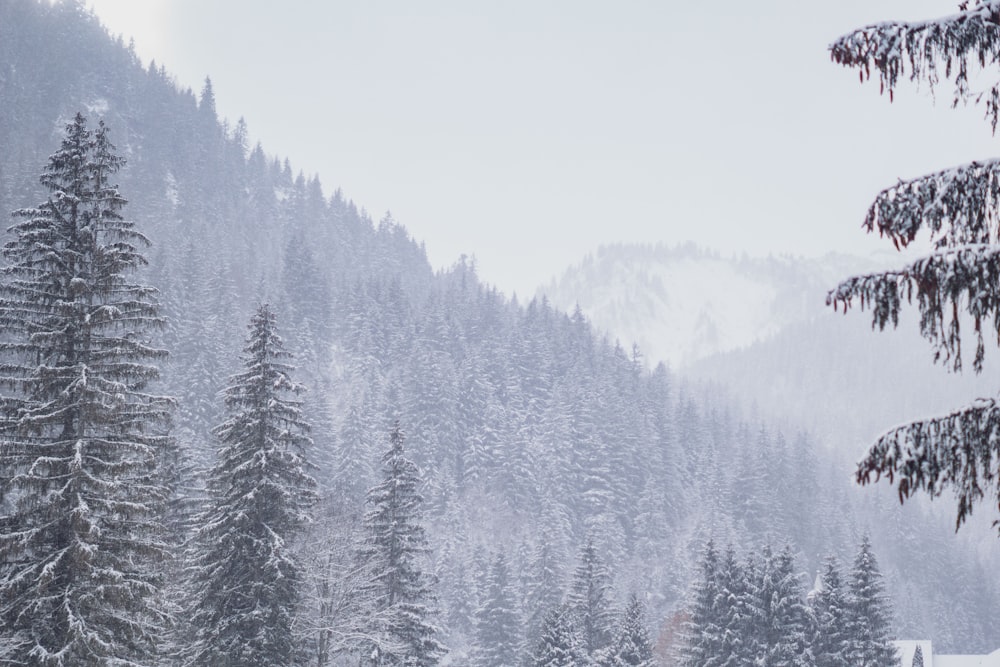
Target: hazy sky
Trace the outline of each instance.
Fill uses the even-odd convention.
[[[879,189],[904,178],[996,154],[996,143],[978,108],[950,110],[950,88],[933,104],[926,91],[904,86],[893,105],[878,95],[878,82],[859,85],[857,73],[831,64],[826,47],[839,34],[875,20],[928,18],[953,12],[956,3],[930,0],[841,0],[817,3],[788,0],[693,2],[658,0],[613,2],[516,0],[500,2],[438,1],[89,0],[111,32],[134,37],[141,58],[164,64],[181,85],[199,91],[206,74],[212,77],[219,113],[233,121],[242,116],[269,153],[289,157],[296,169],[319,174],[327,193],[338,187],[377,220],[387,211],[426,244],[433,265],[448,266],[462,253],[476,256],[483,279],[524,295],[604,242],[631,241],[676,243],[689,240],[726,252],[820,254],[830,251],[862,252],[878,246],[859,230],[866,207]]]

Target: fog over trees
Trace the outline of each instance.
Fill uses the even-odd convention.
[[[956,653],[1000,648],[996,550],[977,524],[955,536],[953,517],[923,502],[899,504],[893,493],[854,486],[835,432],[813,433],[790,416],[775,421],[739,385],[696,381],[595,330],[579,308],[557,309],[544,297],[512,300],[477,278],[474,260],[463,257],[447,270],[433,271],[423,249],[389,213],[377,217],[248,140],[246,123],[218,118],[210,79],[196,92],[178,87],[167,71],[111,37],[79,3],[12,0],[0,4],[0,210],[16,213],[5,233],[0,284],[0,665],[524,665],[895,664],[890,639],[919,636]],[[990,281],[994,201],[985,199],[963,213],[975,228],[939,215],[940,252],[979,257],[932,289],[920,270],[850,279],[833,293],[835,303],[865,295],[880,324],[894,322],[903,287],[913,279],[928,334],[952,365],[959,356],[944,306],[972,281]],[[866,469],[895,473],[901,495],[959,485],[961,519],[995,479],[983,446],[991,422],[958,415],[978,478],[960,477],[947,459],[933,476],[879,442]],[[906,209],[908,187],[951,188],[961,169],[935,185],[899,184],[875,204]],[[978,331],[995,313],[989,288],[967,300]],[[861,374],[833,357],[815,362],[814,374]],[[815,342],[804,330],[782,325],[789,350]],[[743,374],[766,386],[773,364],[760,363]],[[967,9],[969,25],[987,20],[989,3]],[[917,438],[919,424],[886,438]]]

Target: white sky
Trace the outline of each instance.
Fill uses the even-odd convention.
[[[841,33],[877,20],[929,18],[954,12],[955,2],[931,0],[782,0],[686,2],[674,0],[470,2],[466,0],[380,1],[88,0],[112,32],[134,37],[141,58],[164,64],[181,85],[200,91],[205,75],[211,76],[220,114],[232,120],[245,116],[252,138],[308,174],[318,173],[328,194],[338,186],[377,220],[387,210],[427,246],[432,265],[448,266],[462,253],[476,256],[483,279],[524,296],[602,243],[629,241],[676,243],[689,240],[726,252],[821,254],[830,251],[861,252],[882,247],[859,230],[867,206],[876,192],[894,181],[996,154],[996,144],[979,108],[950,110],[950,89],[941,89],[936,106],[925,92],[904,85],[893,104],[878,95],[877,81],[860,86],[856,72],[832,65],[825,47]]]

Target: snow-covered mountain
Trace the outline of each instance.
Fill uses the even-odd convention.
[[[689,244],[677,246],[616,245],[603,247],[539,291],[557,308],[571,312],[578,306],[598,330],[618,339],[627,350],[635,342],[649,367],[664,361],[690,379],[718,384],[771,419],[811,431],[834,447],[847,443],[852,457],[863,451],[857,443],[869,441],[888,426],[959,406],[990,391],[990,374],[954,374],[934,365],[930,348],[919,336],[915,309],[904,309],[899,329],[873,334],[867,312],[834,313],[825,303],[826,292],[847,276],[903,264],[899,254],[886,253],[866,258],[831,254],[821,258],[774,256],[765,258],[729,257]],[[987,354],[988,371],[994,367],[994,358]]]
[[[605,331],[629,348],[634,341],[651,366],[662,360],[676,369],[713,355],[739,349],[771,338],[789,326],[814,318],[825,310],[825,293],[839,277],[869,267],[875,261],[831,255],[821,259],[807,259],[784,256],[762,258],[728,257],[689,244],[679,246],[605,245],[540,290],[559,309],[572,311],[577,305],[598,329]]]

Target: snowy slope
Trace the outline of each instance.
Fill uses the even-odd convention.
[[[686,378],[720,384],[771,420],[810,430],[831,447],[847,446],[851,458],[860,455],[867,443],[889,426],[959,406],[989,392],[991,373],[955,375],[933,364],[930,347],[920,338],[914,309],[904,309],[900,329],[874,334],[868,312],[834,313],[825,303],[826,292],[848,276],[904,263],[898,253],[888,253],[868,258],[834,255],[813,259],[789,257],[731,258],[689,245],[675,247],[618,245],[601,248],[542,290],[555,307],[571,311],[578,304],[598,329],[619,340],[626,349],[636,342],[650,367],[661,360],[682,371]],[[986,360],[991,370],[998,364],[989,353]]]
[[[629,349],[634,341],[651,366],[661,360],[676,368],[716,354],[736,350],[770,338],[789,326],[815,317],[825,310],[825,293],[840,277],[865,266],[864,260],[830,256],[821,261],[789,257],[729,258],[689,245],[675,247],[628,245],[605,246],[539,291],[557,308],[572,311],[577,304],[599,330],[606,331]]]

